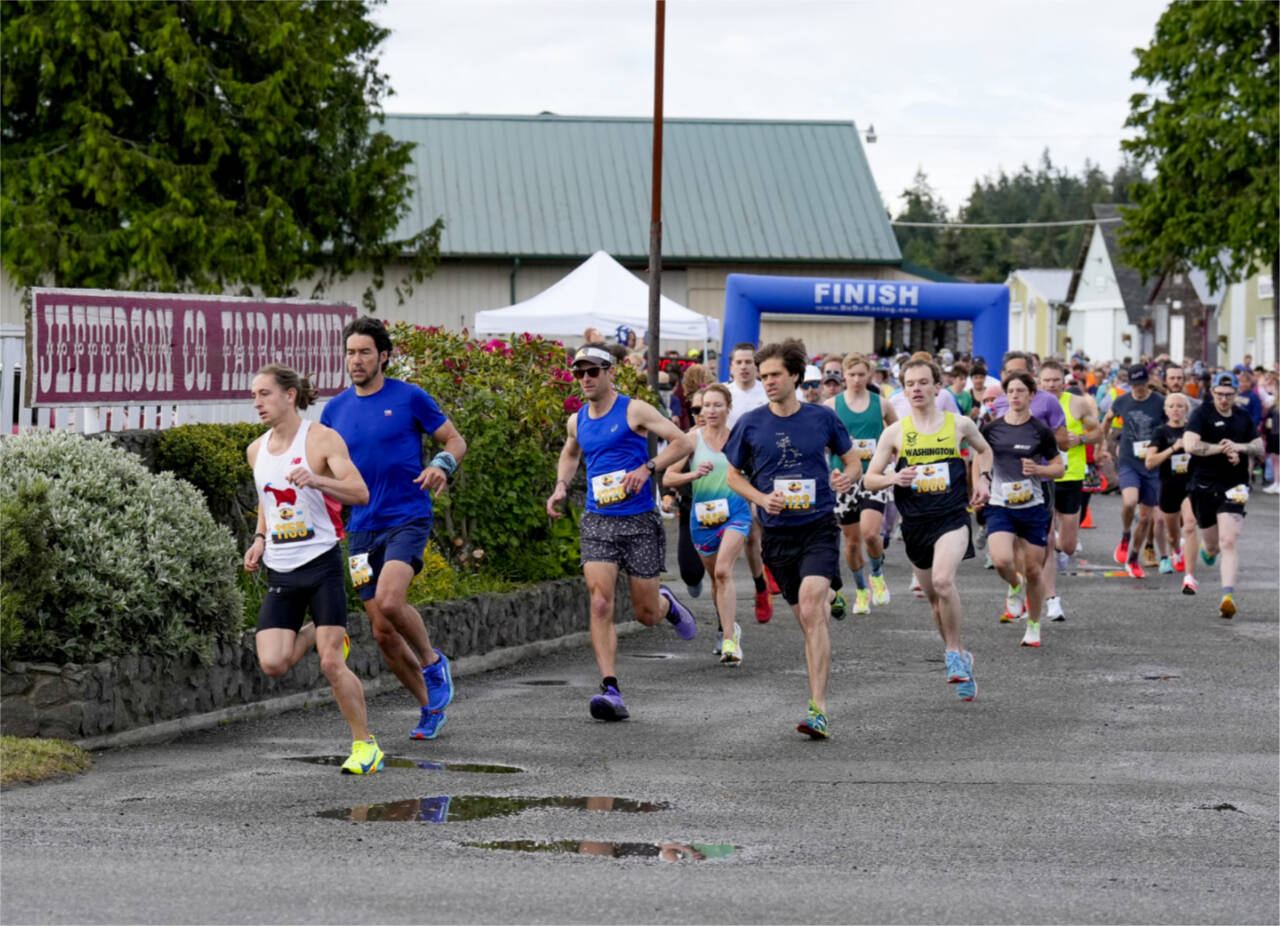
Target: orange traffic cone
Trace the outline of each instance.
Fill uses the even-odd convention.
[[[1086,508],[1085,514],[1079,525],[1080,529],[1090,529],[1094,527],[1091,510]]]

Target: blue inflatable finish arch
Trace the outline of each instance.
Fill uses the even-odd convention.
[[[943,320],[970,320],[973,325],[973,355],[984,357],[991,369],[998,369],[1008,344],[1009,289],[1000,284],[933,283],[892,280],[854,280],[731,274],[727,277],[723,340],[719,364],[719,378],[727,381],[731,348],[740,343],[758,344],[762,312],[815,316],[859,316]]]

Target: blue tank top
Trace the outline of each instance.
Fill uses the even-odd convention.
[[[631,397],[618,395],[609,411],[599,418],[591,419],[588,404],[579,410],[577,418],[577,439],[586,460],[588,486],[586,510],[603,515],[617,516],[638,514],[653,510],[656,504],[649,482],[638,495],[627,496],[622,486],[622,478],[627,472],[644,465],[649,458],[647,438],[631,429],[627,422],[627,410]]]

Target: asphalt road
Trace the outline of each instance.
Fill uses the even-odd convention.
[[[794,732],[807,699],[800,632],[783,604],[771,624],[756,625],[741,582],[744,665],[727,670],[712,655],[712,609],[707,595],[694,602],[701,633],[686,644],[665,626],[623,637],[620,678],[633,719],[610,726],[590,720],[585,706],[599,679],[584,646],[458,680],[459,694],[440,739],[425,744],[407,739],[416,711],[407,694],[388,693],[371,702],[371,722],[388,754],[404,758],[374,777],[354,778],[298,757],[346,756],[345,727],[332,704],[226,726],[164,743],[98,752],[92,772],[67,781],[6,790],[0,800],[0,919],[5,923],[172,922],[534,923],[695,922],[1135,922],[1275,923],[1279,921],[1278,629],[1278,500],[1258,494],[1250,503],[1236,620],[1217,617],[1217,575],[1205,575],[1198,598],[1179,595],[1177,577],[1072,577],[1062,583],[1068,622],[1045,624],[1043,648],[1020,648],[1021,626],[999,625],[1004,586],[977,561],[962,571],[966,644],[975,654],[980,698],[963,704],[943,680],[941,647],[924,602],[911,597],[900,544],[889,548],[890,606],[832,626],[831,741],[814,743]],[[1105,561],[1118,536],[1118,498],[1096,503],[1098,529],[1084,532],[1085,558]]]

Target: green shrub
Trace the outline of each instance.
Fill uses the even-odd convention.
[[[556,578],[579,570],[578,537],[572,523],[548,518],[544,502],[554,489],[558,457],[565,438],[565,419],[581,406],[562,344],[525,335],[482,341],[439,329],[397,324],[390,330],[399,352],[390,374],[418,384],[433,396],[467,441],[469,453],[447,490],[435,499],[436,515],[434,534],[439,549],[450,551],[450,564],[464,572],[476,571],[517,583]],[[619,390],[658,405],[657,398],[632,368],[623,365],[616,374]]]
[[[157,438],[155,459],[157,467],[191,483],[202,493],[214,520],[230,528],[238,544],[245,546],[256,529],[257,505],[252,472],[248,465],[245,452],[248,445],[267,430],[265,425],[250,423],[215,424],[203,423],[180,426],[160,432]]]
[[[242,559],[227,529],[214,523],[199,492],[167,473],[150,474],[135,455],[106,443],[65,432],[40,432],[7,437],[0,441],[0,495],[9,511],[42,511],[37,520],[23,526],[30,544],[44,544],[40,569],[10,569],[7,559],[2,581],[6,602],[12,598],[21,634],[5,658],[62,662],[89,662],[129,652],[191,654],[207,660],[212,641],[237,636],[244,604],[235,578]]]
[[[52,520],[48,497],[48,483],[41,478],[19,487],[16,495],[0,498],[0,577],[24,577],[21,586],[7,582],[0,583],[0,652],[10,654],[20,644],[23,633],[21,615],[38,607],[40,599],[56,578],[49,559],[46,533],[35,526],[49,524]]]

